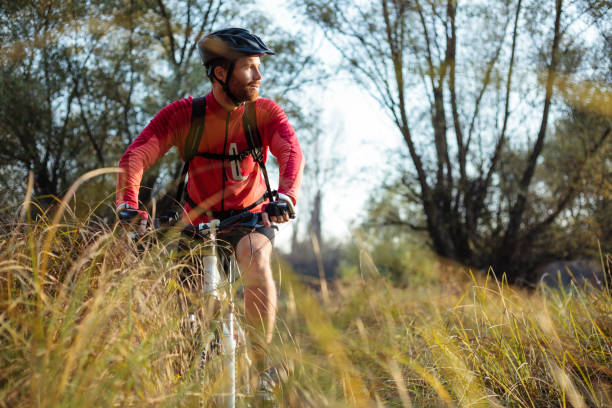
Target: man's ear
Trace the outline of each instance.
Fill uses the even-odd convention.
[[[219,65],[218,65],[214,68],[213,72],[216,77],[217,78],[221,81],[225,82],[226,80],[226,76],[227,72],[225,68]]]

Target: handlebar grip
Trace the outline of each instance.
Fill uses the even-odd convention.
[[[217,231],[222,231],[227,228],[244,222],[248,220],[253,220],[253,217],[257,217],[257,214],[246,211],[240,213],[222,220],[217,227]]]
[[[208,228],[200,228],[200,226],[196,225],[186,225],[181,231],[182,235],[192,239],[200,239],[204,238],[204,234],[207,229],[208,231]]]
[[[287,202],[278,202],[278,205],[280,209],[284,212],[288,213],[290,218],[293,219],[295,218],[295,213],[292,207],[291,208]]]
[[[172,214],[170,215],[165,215],[158,217],[153,220],[153,225],[154,229],[165,228],[166,228],[170,227],[174,225],[178,222],[179,218],[178,214]]]

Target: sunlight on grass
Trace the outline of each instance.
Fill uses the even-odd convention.
[[[414,259],[428,278],[416,278],[399,288],[380,274],[371,256],[362,250],[359,275],[328,282],[329,302],[323,302],[318,286],[303,283],[280,258],[274,265],[281,283],[278,330],[271,348],[271,360],[288,368],[289,376],[276,392],[279,407],[360,407],[371,406],[438,407],[442,406],[601,407],[612,405],[612,303],[608,287],[578,286],[555,288],[543,286],[532,290],[513,287],[490,271],[486,274],[473,273],[424,253],[406,253],[406,259]],[[149,242],[146,251],[141,251],[121,232],[94,219],[78,220],[65,204],[61,213],[44,214],[32,219],[27,205],[16,222],[3,226],[0,251],[0,407],[45,406],[210,406],[225,377],[210,366],[201,369],[197,357],[201,351],[185,322],[187,309],[201,313],[204,331],[212,329],[212,308],[179,284],[178,275],[187,262],[175,252],[175,238]],[[611,258],[601,257],[609,275]]]

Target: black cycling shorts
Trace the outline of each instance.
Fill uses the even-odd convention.
[[[236,250],[238,244],[241,239],[248,234],[253,232],[262,234],[268,238],[272,244],[274,243],[275,231],[276,229],[272,228],[261,227],[254,230],[242,228],[238,228],[230,230],[231,231],[221,233],[217,235],[217,240],[219,245],[222,246],[223,243],[227,243],[232,246],[233,249]]]

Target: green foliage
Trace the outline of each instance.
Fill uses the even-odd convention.
[[[153,115],[171,101],[191,95],[202,95],[210,90],[210,84],[200,63],[196,43],[204,34],[224,26],[243,26],[253,29],[277,49],[277,55],[265,62],[265,96],[275,98],[286,108],[295,126],[308,126],[301,118],[306,110],[295,101],[301,97],[298,84],[317,80],[320,70],[305,71],[303,67],[317,61],[299,37],[276,27],[262,11],[244,1],[150,1],[95,0],[83,2],[44,1],[2,2],[0,9],[0,33],[2,37],[0,65],[0,139],[0,189],[3,206],[9,203],[15,184],[12,179],[25,180],[29,170],[34,172],[35,194],[61,196],[80,174],[95,168],[116,166],[121,153],[136,137]],[[146,174],[141,200],[145,203],[177,176],[179,162],[176,154],[171,153]],[[113,191],[114,181],[109,177],[99,190]],[[97,195],[91,198],[90,206],[99,200]]]
[[[534,204],[534,211],[544,213],[551,210],[560,197],[570,202],[566,210],[557,217],[543,240],[552,254],[569,259],[576,259],[580,257],[596,258],[598,253],[598,242],[601,247],[607,249],[612,247],[612,237],[609,226],[612,221],[610,202],[612,195],[612,187],[609,181],[612,174],[612,138],[605,136],[612,122],[603,116],[576,108],[572,108],[563,119],[558,122],[545,151],[541,172],[536,175],[537,180],[545,185],[548,196],[542,195],[540,202]],[[571,239],[560,239],[565,235]]]
[[[356,275],[365,253],[370,254],[372,261],[382,275],[389,278],[395,285],[417,287],[422,284],[430,284],[431,272],[431,262],[436,256],[430,251],[430,244],[426,233],[415,228],[422,216],[419,206],[406,206],[404,200],[412,193],[401,184],[397,183],[377,190],[373,196],[366,213],[366,220],[361,227],[356,228],[353,232],[353,238],[347,245],[347,253],[340,267],[339,275],[348,278]]]
[[[346,255],[339,268],[339,275],[347,279],[353,279],[359,277],[360,265],[364,257],[371,256],[371,262],[376,265],[378,272],[389,279],[396,285],[416,287],[420,285],[430,283],[431,273],[431,261],[434,256],[423,243],[416,242],[414,238],[403,234],[392,234],[388,228],[384,233],[377,236],[369,233],[367,229],[354,231],[354,239],[348,246]]]

